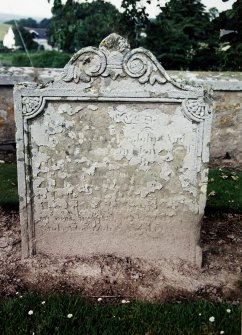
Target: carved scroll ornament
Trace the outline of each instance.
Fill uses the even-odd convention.
[[[184,83],[174,81],[166,72],[151,52],[142,48],[131,50],[129,44],[126,39],[116,34],[111,34],[101,42],[99,48],[89,47],[82,49],[74,55],[64,68],[60,78],[57,79],[61,81],[61,87],[64,81],[77,83],[81,82],[86,83],[92,82],[92,79],[99,76],[104,77],[109,77],[113,80],[126,77],[133,78],[137,80],[140,84],[146,84],[153,85],[157,83],[161,85],[168,83],[174,87],[174,93],[171,89],[171,97],[177,99],[177,92],[181,93],[179,102],[181,102],[181,110],[188,119],[195,122],[200,122],[204,120],[206,116],[211,114],[210,105],[207,101],[211,92],[206,93],[202,87],[194,87],[188,86]],[[22,99],[23,113],[26,118],[32,118],[43,110],[46,99],[42,99],[42,93],[40,96],[24,97]],[[186,94],[188,92],[194,92],[194,95]],[[205,96],[207,93],[207,99]]]
[[[133,78],[137,78],[140,83],[144,84],[148,82],[152,85],[156,82],[162,84],[166,82],[169,77],[163,68],[152,54],[148,51],[142,48],[130,50],[130,46],[124,38],[116,34],[111,34],[101,42],[99,49],[91,47],[85,48],[76,53],[65,67],[62,75],[62,79],[67,82],[74,81],[75,83],[82,82],[90,82],[91,78],[96,76],[111,77],[114,81],[119,77],[129,76]]]

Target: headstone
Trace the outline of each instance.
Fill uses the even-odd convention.
[[[177,260],[181,259],[196,265],[201,265],[201,250],[199,246],[200,222],[204,212],[206,197],[211,119],[208,92],[201,87],[190,87],[172,80],[152,54],[143,48],[131,50],[127,40],[116,34],[112,34],[102,41],[99,48],[87,47],[76,53],[65,67],[61,75],[52,82],[43,86],[24,83],[16,86],[14,95],[16,109],[18,169],[23,258],[40,253],[58,256],[86,256],[111,254],[123,257],[129,257],[150,260],[168,259]]]

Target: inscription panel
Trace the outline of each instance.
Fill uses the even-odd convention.
[[[66,244],[70,245],[68,231],[79,235],[79,241],[87,240],[90,233],[98,240],[100,234],[112,233],[112,239],[117,238],[129,239],[133,235],[138,239],[148,237],[159,238],[166,234],[168,239],[171,222],[180,230],[188,214],[182,214],[185,209],[197,216],[198,206],[196,187],[196,148],[198,128],[196,124],[192,125],[180,111],[180,104],[168,104],[102,103],[74,102],[67,103],[53,102],[47,105],[45,112],[30,122],[32,156],[35,160],[32,165],[33,173],[33,201],[35,232],[37,241],[36,248],[42,250],[41,241],[46,240],[46,235],[52,234],[54,239],[60,233],[66,233]],[[80,249],[70,250],[74,254],[79,254],[82,248],[80,242]],[[63,245],[54,248],[61,252]],[[171,230],[171,238],[175,237]],[[180,216],[177,224],[177,215]]]

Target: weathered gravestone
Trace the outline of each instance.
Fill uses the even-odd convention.
[[[206,92],[200,87],[189,87],[173,81],[150,52],[142,48],[131,50],[126,40],[115,33],[102,41],[99,48],[85,48],[76,53],[65,67],[61,76],[47,85],[20,84],[15,89],[15,99],[17,130],[18,171],[22,236],[22,256],[26,257],[40,253],[61,256],[85,256],[109,254],[152,260],[167,259],[177,260],[181,259],[197,265],[201,265],[201,251],[199,246],[200,222],[204,211],[206,196],[211,120],[211,114]]]

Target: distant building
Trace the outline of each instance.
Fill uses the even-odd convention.
[[[36,28],[26,27],[24,28],[30,32],[32,36],[34,41],[40,45],[44,47],[44,50],[52,50],[52,48],[48,43],[47,29],[43,28]]]
[[[47,35],[47,29],[43,28],[38,28],[24,27],[26,30],[30,32],[33,38],[33,40],[41,46],[43,46],[44,50],[52,50],[52,47],[48,44]],[[12,27],[10,26],[5,34],[3,38],[3,45],[7,48],[13,50],[17,49],[15,39],[14,33]]]
[[[15,49],[16,49],[15,38],[14,33],[12,27],[9,27],[9,28],[3,39],[3,46],[7,48],[12,50]]]

